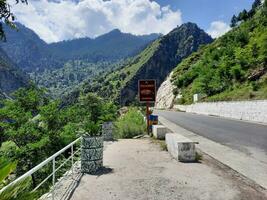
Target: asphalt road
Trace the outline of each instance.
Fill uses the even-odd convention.
[[[240,121],[210,116],[200,115],[188,113],[179,112],[171,111],[162,111],[156,110],[153,114],[157,114],[174,123],[180,126],[197,134],[219,143],[224,144],[233,148],[243,151],[249,151],[252,149],[256,149],[262,151],[267,157],[267,125],[263,125],[259,124]]]

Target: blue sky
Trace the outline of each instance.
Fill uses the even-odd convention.
[[[176,10],[177,9],[181,9],[183,22],[189,22],[187,21],[195,22],[205,30],[209,28],[211,22],[216,21],[223,21],[229,23],[233,14],[238,13],[244,9],[250,9],[252,4],[255,0],[156,0],[159,4],[165,6],[170,5],[172,9]]]
[[[233,14],[238,14],[241,10],[250,8],[254,0],[154,0],[156,1],[148,0],[29,0],[28,5],[22,4],[12,4],[12,10],[15,14],[18,21],[33,30],[44,40],[49,43],[83,37],[89,37],[93,38],[117,28],[124,32],[139,35],[154,33],[159,33],[166,34],[174,28],[186,22],[193,22],[197,24],[214,38],[218,37],[230,30],[229,24]]]

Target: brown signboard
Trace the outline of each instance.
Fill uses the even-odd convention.
[[[139,98],[140,102],[155,102],[156,98],[156,81],[154,80],[139,80]]]

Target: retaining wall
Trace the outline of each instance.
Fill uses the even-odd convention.
[[[194,113],[208,115],[212,115],[224,117],[255,122],[266,123],[267,125],[267,100],[260,100],[256,101],[242,101],[224,102],[202,103],[198,103],[190,105],[174,105],[174,108],[183,111],[191,113]]]

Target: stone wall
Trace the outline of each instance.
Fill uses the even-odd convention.
[[[267,123],[267,100],[259,100],[257,101],[245,101],[225,102],[203,103],[198,103],[190,105],[175,105],[174,108],[183,111],[193,113],[208,115],[212,115],[242,120],[250,121],[254,122]]]

